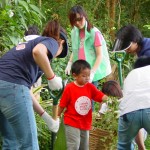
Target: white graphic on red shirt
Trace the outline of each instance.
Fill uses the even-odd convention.
[[[78,113],[81,115],[87,115],[89,111],[91,108],[91,101],[88,97],[84,96],[80,97],[79,97],[75,103],[75,109],[77,112]]]

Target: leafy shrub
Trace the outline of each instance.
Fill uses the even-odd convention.
[[[111,138],[111,142],[108,144],[105,144],[106,145],[106,149],[109,148],[109,150],[114,150],[116,148],[117,140],[118,121],[118,107],[119,105],[118,98],[112,97],[110,97],[107,102],[108,108],[107,112],[106,113],[102,115],[102,113],[100,116],[94,113],[93,114],[93,127],[96,128],[106,131],[110,132],[109,133],[109,136],[103,137],[102,136],[101,142],[103,139],[103,142],[107,141],[107,143],[108,143],[108,139],[110,141]]]

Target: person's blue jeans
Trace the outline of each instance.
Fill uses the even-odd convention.
[[[95,110],[94,101],[93,99],[92,101],[92,111],[94,111]],[[95,87],[98,87],[98,81],[91,82],[93,83],[91,84],[95,85]]]
[[[137,134],[139,130],[139,129],[144,128],[150,135],[150,108],[146,109],[143,109],[131,112],[124,115],[119,118],[118,133],[118,150],[133,150],[132,140],[134,139]]]
[[[20,85],[3,81],[0,80],[0,134],[2,135],[3,141],[2,149],[5,150],[11,149],[12,150],[39,150],[37,135],[37,131],[34,113],[32,100],[30,94],[30,90],[26,87],[24,85]]]

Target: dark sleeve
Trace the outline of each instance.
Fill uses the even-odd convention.
[[[144,56],[146,56],[150,57],[150,50],[146,50],[148,51],[145,51]]]

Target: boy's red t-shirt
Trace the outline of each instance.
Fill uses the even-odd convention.
[[[92,100],[96,101],[97,102],[102,102],[102,97],[105,95],[101,91],[96,88],[93,84],[89,83],[88,83],[82,87],[76,86],[73,82],[68,84],[67,85],[64,90],[63,94],[61,98],[59,106],[66,109],[64,113],[64,124],[84,130],[89,130],[91,129],[92,117]]]

